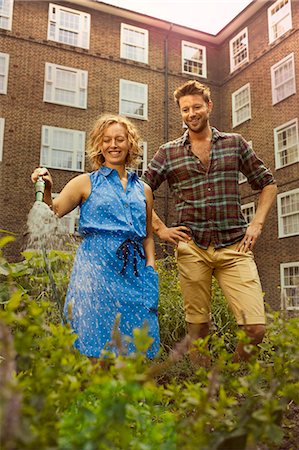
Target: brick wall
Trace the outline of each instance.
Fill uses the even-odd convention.
[[[41,125],[46,125],[80,130],[88,132],[96,118],[103,112],[119,113],[119,78],[148,84],[148,120],[131,119],[139,128],[142,138],[148,143],[148,158],[152,156],[163,142],[177,138],[183,131],[180,116],[173,99],[173,90],[192,76],[182,74],[181,61],[181,41],[184,40],[205,46],[207,53],[207,79],[200,79],[211,87],[214,109],[210,122],[221,130],[241,133],[247,140],[252,140],[254,149],[275,174],[281,193],[298,187],[298,162],[275,172],[273,128],[299,116],[298,96],[294,95],[273,106],[272,99],[270,67],[291,52],[295,54],[296,74],[299,73],[298,27],[299,23],[299,2],[292,1],[293,29],[269,46],[267,16],[269,1],[221,43],[205,41],[202,33],[192,37],[172,30],[149,24],[136,20],[126,19],[94,9],[64,3],[68,7],[91,13],[91,31],[90,48],[86,50],[47,40],[48,14],[48,1],[16,1],[14,7],[12,31],[0,30],[0,51],[10,55],[8,90],[7,95],[0,95],[1,117],[5,117],[5,127],[3,160],[0,164],[0,228],[16,233],[17,241],[9,247],[8,256],[14,259],[18,258],[26,230],[26,218],[35,197],[30,179],[31,170],[40,163]],[[279,286],[280,282],[279,267],[281,262],[298,261],[299,236],[278,239],[277,208],[275,204],[256,249],[256,257],[267,301],[276,309],[280,306]],[[81,69],[88,71],[88,102],[87,109],[74,108],[43,102],[45,62]],[[149,30],[149,64],[144,64],[120,58],[120,27],[123,22]],[[229,53],[229,40],[246,26],[248,29],[250,63],[230,74]],[[232,129],[232,93],[247,83],[251,84],[252,119]],[[163,185],[156,193],[155,208],[168,225],[175,221],[175,211],[172,197]],[[54,180],[54,191],[59,192],[68,180],[79,172],[51,169]],[[244,204],[257,199],[256,195],[245,182],[240,188]]]

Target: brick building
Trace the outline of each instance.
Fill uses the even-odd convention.
[[[189,79],[197,79],[211,86],[214,108],[211,123],[221,130],[241,133],[252,145],[254,149],[275,174],[279,189],[278,200],[272,211],[255,251],[267,302],[276,309],[299,310],[299,231],[299,153],[298,130],[299,103],[296,87],[299,70],[299,2],[292,0],[263,1],[255,0],[216,36],[92,0],[77,0],[65,2],[3,0],[0,4],[0,228],[16,233],[17,238],[7,251],[10,258],[18,258],[24,242],[27,215],[33,203],[34,195],[30,179],[31,170],[40,164],[49,167],[54,179],[54,189],[58,193],[68,180],[89,168],[84,160],[84,148],[87,134],[96,117],[105,112],[121,113],[128,116],[137,126],[142,136],[144,153],[139,172],[143,170],[152,155],[163,142],[178,137],[182,132],[182,124],[172,96],[175,87]],[[156,194],[156,209],[169,225],[174,219],[173,202],[165,185]],[[244,214],[250,220],[256,206],[256,196],[240,173],[240,185]],[[62,220],[65,228],[71,233],[76,229],[77,211]]]

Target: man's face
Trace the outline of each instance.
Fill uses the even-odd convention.
[[[181,115],[183,120],[190,130],[194,132],[198,133],[204,130],[207,126],[212,108],[212,102],[206,103],[201,95],[189,95],[179,98],[179,104]]]

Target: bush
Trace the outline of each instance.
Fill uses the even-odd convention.
[[[187,371],[178,378],[170,373],[177,365],[164,357],[152,363],[144,358],[149,339],[144,330],[135,330],[136,354],[116,358],[108,354],[95,365],[73,348],[75,336],[69,328],[61,324],[57,292],[63,298],[68,276],[69,256],[53,252],[44,268],[37,255],[27,256],[23,263],[8,264],[0,254],[1,293],[2,307],[0,311],[0,353],[2,360],[0,367],[0,445],[3,450],[76,450],[105,449],[160,450],[185,449],[218,450],[254,448],[263,444],[272,449],[278,448],[284,437],[282,421],[290,404],[299,404],[299,330],[297,317],[289,320],[276,313],[269,314],[269,324],[266,338],[261,346],[261,359],[242,365],[232,362],[231,337],[244,339],[243,334],[238,332],[217,285],[213,285],[213,320],[216,325],[208,343],[214,362],[209,370],[201,368],[195,372]],[[168,350],[185,335],[182,302],[178,287],[177,273],[174,260],[159,261],[161,296],[159,313],[163,347]],[[206,352],[206,341],[198,340],[198,347],[201,352]],[[159,383],[161,376],[164,380],[167,373],[167,383]],[[8,240],[0,240],[1,248]],[[53,279],[57,288],[53,294]]]

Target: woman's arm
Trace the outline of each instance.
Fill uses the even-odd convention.
[[[32,173],[31,178],[34,184],[37,180],[38,176],[42,176],[45,182],[44,202],[50,206],[58,217],[62,217],[74,209],[84,201],[89,195],[91,191],[91,184],[89,174],[82,174],[77,176],[68,182],[59,195],[53,200],[51,195],[53,183],[52,178],[49,172],[46,168],[38,168]]]
[[[146,199],[146,225],[147,235],[143,242],[146,260],[146,266],[153,266],[156,270],[155,253],[155,246],[153,237],[152,222],[153,195],[150,186],[144,183],[144,187]]]

